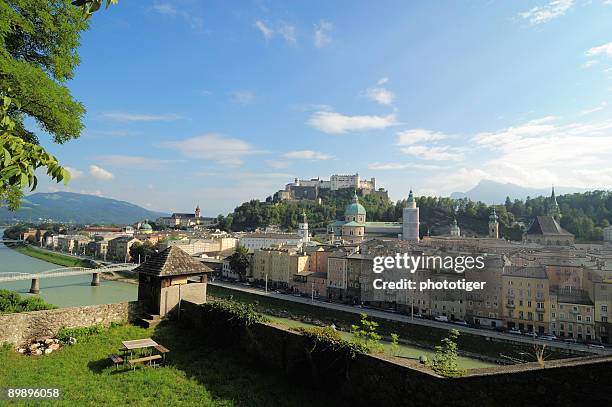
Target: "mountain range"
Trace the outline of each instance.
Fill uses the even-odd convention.
[[[532,198],[539,196],[550,196],[552,186],[548,188],[531,188],[509,183],[502,183],[490,180],[481,180],[476,186],[465,192],[453,192],[450,197],[456,199],[468,198],[474,201],[480,201],[487,204],[503,204],[507,196],[512,200],[519,199],[523,200],[528,196]],[[559,195],[585,192],[589,189],[570,187],[559,187],[555,186],[555,193]]]
[[[129,224],[146,219],[153,220],[161,216],[166,216],[167,214],[151,211],[128,202],[91,195],[68,192],[56,192],[54,193],[37,193],[24,197],[21,207],[15,212],[8,211],[6,207],[0,208],[0,220],[9,221],[29,221],[36,222],[43,221],[68,222],[82,224]]]

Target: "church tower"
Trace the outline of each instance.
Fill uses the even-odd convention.
[[[199,205],[197,205],[197,207],[195,209],[195,217],[198,218],[200,217],[200,213],[201,211]]]
[[[498,217],[496,213],[494,206],[493,209],[490,215],[488,224],[489,226],[489,238],[499,239],[499,228]]]
[[[450,236],[455,237],[460,237],[460,229],[457,222],[456,218],[454,218],[453,223],[451,226],[450,231]]]
[[[407,203],[403,209],[402,224],[402,240],[417,241],[419,240],[419,209],[416,204],[413,194],[412,190],[410,190]]]
[[[560,221],[561,215],[560,209],[556,199],[555,190],[554,192],[554,187],[553,185],[550,200],[549,211],[549,215],[551,216],[558,222]]]
[[[303,243],[309,242],[309,233],[307,220],[305,212],[305,210],[302,214],[302,222],[298,223],[298,233]]]

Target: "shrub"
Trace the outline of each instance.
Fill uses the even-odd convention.
[[[442,345],[436,347],[435,355],[433,357],[430,366],[436,373],[446,377],[455,377],[463,375],[466,372],[458,367],[457,339],[459,336],[459,331],[456,329],[451,329],[449,335],[442,340]]]
[[[314,327],[304,328],[302,327],[293,329],[302,334],[306,339],[305,353],[307,365],[310,369],[311,376],[315,387],[321,387],[329,389],[336,389],[340,387],[348,377],[348,374],[351,361],[360,353],[368,353],[369,350],[365,344],[343,340],[338,332],[334,329],[330,327]]]
[[[67,344],[70,337],[73,337],[80,341],[86,339],[87,337],[101,333],[103,329],[101,325],[95,325],[88,327],[77,327],[69,328],[65,327],[60,329],[57,335],[57,339],[59,339],[61,343]]]
[[[354,341],[359,344],[364,346],[369,352],[382,352],[384,349],[380,343],[381,337],[376,331],[378,327],[378,323],[374,321],[369,321],[367,314],[361,313],[361,318],[360,325],[351,325],[351,331],[354,337]]]
[[[14,313],[34,311],[57,308],[56,306],[47,303],[39,297],[32,296],[24,297],[17,293],[6,289],[0,289],[0,313]]]
[[[216,300],[212,302],[206,303],[200,305],[203,311],[202,316],[203,335],[209,340],[222,346],[234,345],[238,344],[243,337],[249,334],[249,327],[255,324],[268,321],[264,316],[256,312],[254,307],[250,304],[241,303],[231,300]]]

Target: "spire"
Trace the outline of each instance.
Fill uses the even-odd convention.
[[[498,215],[496,213],[495,207],[493,207],[492,211],[489,218],[489,223],[497,223],[498,221]]]
[[[353,200],[354,203],[359,203],[359,201],[358,197],[356,193],[356,191],[354,191],[354,195]]]

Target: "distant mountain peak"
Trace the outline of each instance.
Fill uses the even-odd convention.
[[[145,219],[155,219],[166,214],[149,210],[128,202],[100,196],[61,191],[49,193],[35,193],[25,197],[19,210],[11,212],[4,208],[0,208],[0,220],[15,221],[13,220],[28,221],[50,220],[58,222],[68,222],[84,224],[94,223],[103,224],[130,224]]]
[[[503,183],[486,179],[482,179],[476,186],[465,192],[454,192],[449,196],[455,199],[468,198],[474,201],[480,201],[489,204],[504,204],[506,197],[510,197],[511,200],[518,199],[524,200],[528,196],[532,198],[539,196],[550,196],[552,186],[545,188],[535,188],[525,187],[511,183]],[[589,189],[584,188],[555,186],[556,195],[561,195],[570,193],[585,192]]]

